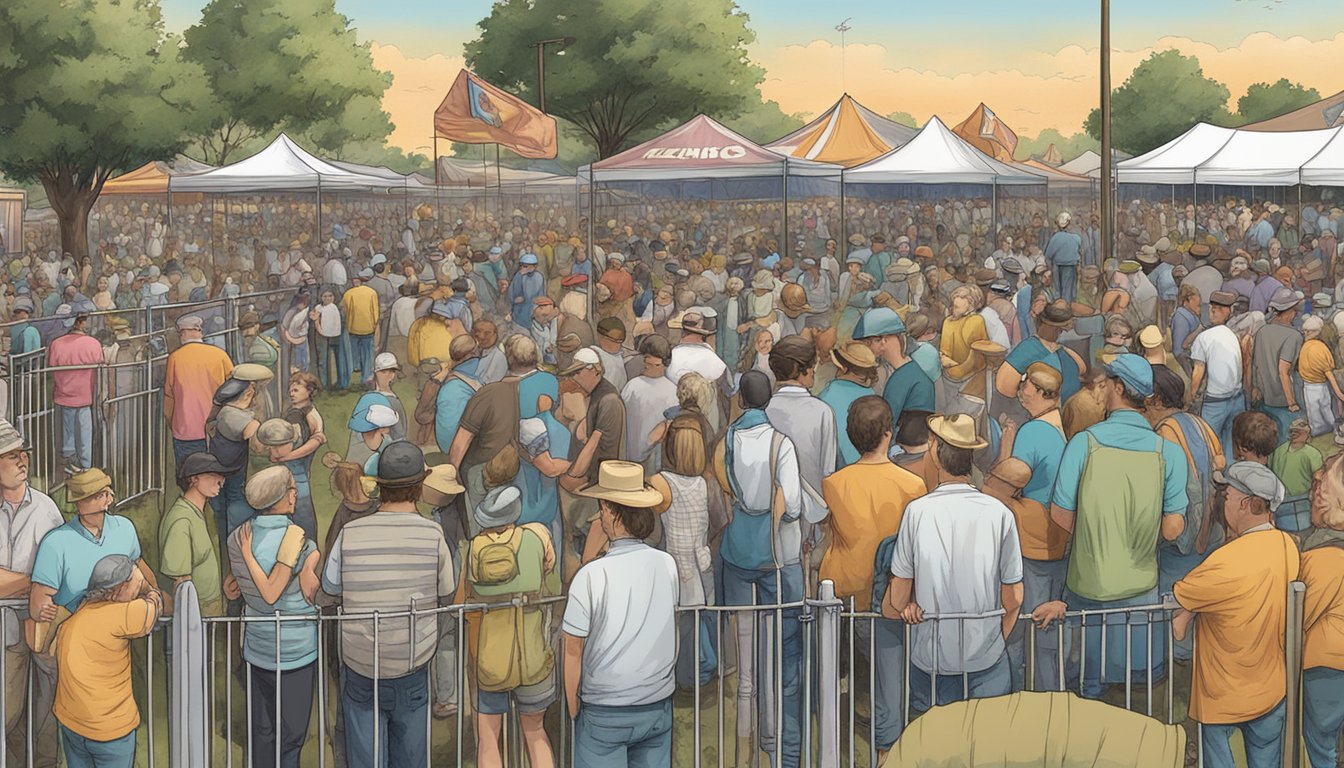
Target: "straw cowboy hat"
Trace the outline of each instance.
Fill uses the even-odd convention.
[[[580,496],[613,502],[636,508],[647,508],[655,506],[663,501],[661,493],[644,483],[644,470],[642,465],[625,461],[608,460],[601,463],[597,482],[583,487],[577,492]]]
[[[946,416],[938,415],[930,416],[927,420],[929,430],[945,442],[954,447],[973,450],[985,448],[988,444],[985,440],[979,437],[976,431],[974,419],[966,414],[954,414]]]
[[[782,310],[787,317],[794,318],[805,313],[811,313],[815,310],[808,304],[805,289],[797,283],[789,283],[782,288],[779,299]]]

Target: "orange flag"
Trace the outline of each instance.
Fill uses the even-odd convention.
[[[555,119],[516,97],[480,79],[466,70],[462,70],[435,113],[434,120],[436,135],[453,141],[474,144],[498,144],[524,157],[535,159],[549,159],[557,156],[557,125]]]

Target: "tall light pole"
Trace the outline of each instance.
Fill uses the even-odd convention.
[[[851,30],[852,26],[849,23],[853,17],[848,17],[834,28],[840,33],[842,48],[842,92],[846,92],[846,68],[845,55],[846,51],[845,46],[845,33]]]
[[[575,38],[571,36],[560,38],[549,39],[530,44],[537,52],[538,107],[542,112],[546,112],[545,99],[545,64],[544,55],[546,46],[551,45],[559,46],[558,55],[563,55],[565,48],[575,42]]]
[[[1111,83],[1110,60],[1111,56],[1109,0],[1100,0],[1101,9],[1101,54],[1100,58],[1101,102],[1100,111],[1101,133],[1101,195],[1100,199],[1101,219],[1100,243],[1102,264],[1114,254],[1114,199],[1112,181],[1113,165],[1111,127]]]

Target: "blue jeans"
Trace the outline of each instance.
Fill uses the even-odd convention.
[[[575,733],[575,764],[587,768],[640,768],[671,767],[672,702],[670,698],[663,701],[640,706],[614,707],[582,703],[576,722]]]
[[[172,444],[175,463],[175,468],[180,468],[187,456],[197,452],[205,452],[207,449],[207,443],[205,439],[195,440],[180,440],[173,437]]]
[[[940,706],[959,701],[1000,696],[1010,693],[1012,686],[1012,679],[1008,657],[1005,651],[995,663],[985,670],[967,674],[938,674],[936,682],[936,705]],[[930,695],[934,692],[929,673],[912,664],[910,668],[910,694],[912,709],[922,712],[931,708]]]
[[[1209,425],[1214,434],[1218,435],[1225,456],[1231,463],[1232,451],[1232,423],[1236,415],[1246,410],[1245,393],[1239,393],[1226,399],[1217,400],[1206,397],[1203,402],[1200,414],[1201,418]]]
[[[79,407],[67,407],[61,406],[62,439],[62,458],[83,469],[92,468],[92,410],[91,406]]]
[[[772,624],[775,616],[774,612],[761,612],[758,626],[764,631],[758,633],[753,679],[757,702],[759,743],[766,752],[773,753],[775,746],[774,669],[778,662],[782,667],[782,700],[783,732],[780,766],[786,768],[799,765],[801,750],[801,611],[796,608],[782,611],[782,660],[777,662],[776,643],[765,630]],[[740,569],[724,561],[723,578],[724,605],[753,605],[752,587],[756,588],[756,606],[796,602],[803,598],[803,575],[800,564],[786,565],[780,571],[770,570]],[[739,671],[751,655],[749,651],[738,647]],[[750,625],[751,616],[743,614],[738,623]],[[744,637],[740,627],[738,637]]]
[[[1085,698],[1099,698],[1107,685],[1124,684],[1127,672],[1133,684],[1144,684],[1150,679],[1156,681],[1165,674],[1165,646],[1162,626],[1155,613],[1151,622],[1145,612],[1127,614],[1117,613],[1086,617],[1082,634],[1085,646],[1082,694]],[[1129,598],[1111,601],[1096,601],[1081,597],[1066,588],[1063,598],[1070,610],[1100,610],[1157,604],[1159,598],[1156,586],[1151,591]],[[1128,664],[1125,664],[1126,622],[1128,626],[1130,649]],[[1076,681],[1078,677],[1076,665],[1067,678]],[[1151,625],[1151,646],[1146,645]],[[1101,662],[1105,656],[1104,670]]]
[[[1306,413],[1300,409],[1295,413],[1284,407],[1272,406],[1262,403],[1257,408],[1263,413],[1273,419],[1278,429],[1278,437],[1279,443],[1287,440],[1290,423],[1298,418],[1307,419]]]
[[[370,381],[373,375],[374,347],[374,335],[363,335],[349,334],[351,353],[351,369],[358,367],[360,374],[360,382]],[[343,382],[343,386],[349,383]]]
[[[227,476],[218,496],[210,502],[215,511],[217,532],[224,562],[228,562],[227,538],[235,529],[252,518],[255,513],[245,499],[244,491],[248,472],[244,469],[232,475]]]
[[[1158,550],[1159,578],[1158,595],[1171,593],[1176,582],[1182,579],[1205,560],[1208,555],[1193,551],[1189,554],[1182,554],[1169,544],[1162,544]],[[1189,661],[1193,658],[1193,631],[1183,640],[1176,641],[1173,651],[1173,659],[1184,662]],[[1163,652],[1165,655],[1166,639],[1168,634],[1167,621],[1163,620],[1154,629],[1154,634],[1160,634]]]
[[[1247,768],[1279,768],[1282,764],[1283,735],[1286,717],[1286,701],[1280,701],[1272,710],[1256,719],[1244,723],[1220,725],[1203,724],[1202,742],[1205,768],[1231,768],[1235,765],[1229,741],[1233,731],[1240,731],[1244,740]]]
[[[905,723],[905,713],[903,699],[906,670],[905,666],[905,625],[901,622],[875,618],[872,623],[873,658],[868,661],[874,667],[873,674],[875,679],[873,711],[874,717],[875,745],[879,751],[889,751],[902,734]],[[855,683],[851,680],[851,691]]]
[[[1059,289],[1059,297],[1073,303],[1077,297],[1076,291],[1077,287],[1077,264],[1058,264],[1055,265],[1057,285]]]
[[[403,677],[378,680],[378,713],[373,711],[374,681],[357,673],[343,664],[341,690],[345,732],[347,765],[351,768],[379,768],[426,765],[427,710],[430,696],[428,670],[423,668]],[[374,754],[374,721],[378,729],[378,756]]]
[[[715,642],[715,622],[717,614],[712,612],[700,612],[698,623],[693,612],[678,613],[678,653],[675,670],[675,679],[680,688],[694,690],[693,666],[698,668],[701,685],[706,684],[715,676],[718,664]],[[700,575],[705,595],[711,598],[714,594],[714,570],[707,570]],[[693,659],[695,644],[693,632],[699,632],[699,659]]]
[[[1034,686],[1030,689],[1040,691],[1058,691],[1064,689],[1060,684],[1059,645],[1060,631],[1054,627],[1049,630],[1036,630],[1030,621],[1018,620],[1007,642],[1007,651],[1011,669],[1014,691],[1024,691],[1032,677],[1028,672],[1034,672]],[[1024,593],[1022,612],[1029,613],[1041,604],[1062,598],[1067,569],[1067,560],[1046,561],[1023,558]],[[1027,652],[1032,646],[1034,634],[1034,649],[1030,671],[1027,664]]]
[[[1341,729],[1344,725],[1344,671],[1321,667],[1304,670],[1304,702],[1302,732],[1311,768],[1335,768],[1337,761],[1337,740]]]
[[[119,739],[102,742],[92,740],[74,733],[63,724],[59,725],[62,746],[68,768],[132,768],[135,762],[136,742],[134,730]]]
[[[318,334],[314,352],[316,359],[316,376],[328,390],[345,388],[349,382],[349,371],[343,343],[341,337],[324,337]],[[331,360],[334,356],[334,367]]]

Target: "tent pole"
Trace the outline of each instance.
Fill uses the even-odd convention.
[[[317,242],[320,244],[322,239],[322,200],[321,177],[319,174],[318,179],[316,201],[316,211],[315,222]]]
[[[847,270],[845,259],[848,255],[847,250],[849,246],[848,240],[846,204],[845,175],[846,169],[842,168],[840,172],[840,229],[841,239],[837,244],[837,259],[840,263],[841,272]]]
[[[169,180],[169,186],[166,191],[167,197],[167,222],[170,229],[173,225],[172,203],[171,180]]]
[[[438,158],[438,145],[437,143],[439,138],[436,130],[433,137],[433,145],[432,149],[433,155],[434,182],[436,187],[440,185],[440,172]]]
[[[589,301],[589,324],[595,328],[596,322],[596,280],[593,274],[594,268],[593,257],[595,253],[595,241],[594,237],[595,227],[594,222],[596,214],[595,205],[595,185],[596,179],[594,166],[589,164],[589,195],[587,237],[587,241],[585,245],[584,258],[588,263],[590,278],[587,286]]]
[[[788,194],[789,177],[788,168],[788,156],[786,155],[784,159],[783,168],[783,228],[782,238],[784,242],[781,245],[781,256],[786,256],[789,254],[791,234],[789,227]]]
[[[1302,209],[1302,185],[1299,178],[1299,183],[1297,186],[1297,208],[1295,213],[1295,217],[1297,222],[1297,231],[1299,246],[1302,240],[1302,228],[1303,224]]]
[[[998,207],[997,184],[997,177],[995,177],[991,185],[992,196],[991,199],[991,221],[990,225],[991,233],[987,246],[991,255],[998,244]]]

